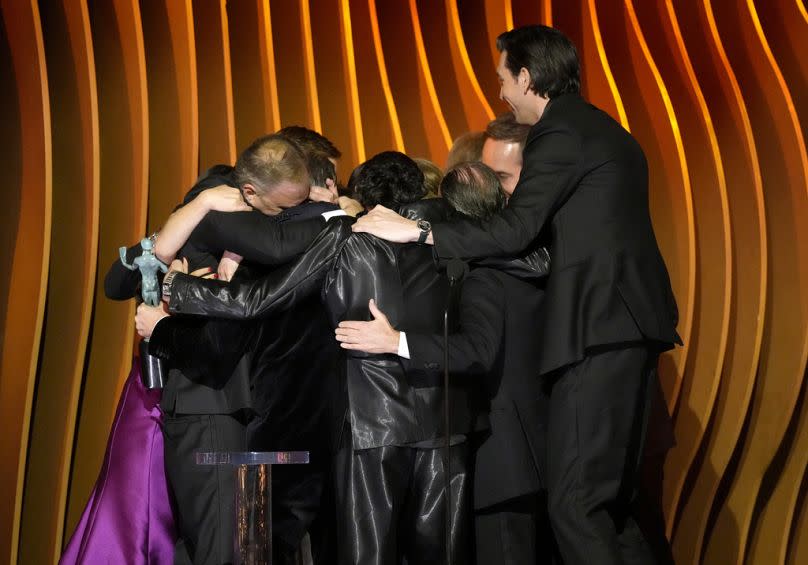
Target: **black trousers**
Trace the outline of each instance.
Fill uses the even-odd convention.
[[[349,447],[341,448],[336,455],[335,468],[338,544],[341,565],[399,565],[406,559],[406,565],[432,565],[444,563],[446,543],[445,530],[444,478],[441,448],[419,448],[387,446],[371,449],[354,451]],[[467,474],[468,448],[466,442],[450,447],[452,526],[450,539],[453,563],[466,564],[471,562],[470,478]]]
[[[561,370],[552,381],[550,392],[547,447],[548,506],[551,523],[565,564],[651,564],[660,562],[657,551],[665,551],[667,547],[652,549],[637,521],[637,500],[640,493],[638,471],[644,444],[650,404],[648,393],[658,387],[656,369],[658,354],[656,348],[648,344],[625,344],[616,348],[601,348],[580,362]]]
[[[482,509],[475,510],[474,520],[475,528],[476,563],[480,565],[539,565],[552,565],[555,547],[547,513],[547,502],[545,493],[537,493],[516,498]]]
[[[233,563],[235,513],[234,508],[234,492],[235,484],[233,468],[220,466],[200,466],[195,463],[194,452],[225,451],[240,451],[246,448],[245,426],[237,419],[229,415],[164,415],[164,437],[166,473],[175,499],[179,538],[175,550],[174,564],[215,565]]]

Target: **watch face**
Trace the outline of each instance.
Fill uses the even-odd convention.
[[[421,219],[417,221],[417,226],[421,231],[425,232],[429,232],[431,229],[431,223],[426,220]]]

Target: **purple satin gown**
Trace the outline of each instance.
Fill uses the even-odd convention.
[[[160,403],[161,390],[146,390],[141,382],[140,361],[136,358],[123,390],[112,426],[103,463],[96,483],[77,527],[60,560],[60,565],[123,563],[138,565],[172,564],[176,534],[165,471]]]

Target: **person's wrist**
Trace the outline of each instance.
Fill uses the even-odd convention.
[[[179,271],[171,270],[165,276],[163,280],[162,287],[162,298],[166,303],[170,302],[172,287],[174,279],[178,272]]]
[[[401,335],[400,331],[393,330],[391,333],[391,339],[390,339],[387,352],[393,354],[398,354],[399,350]]]

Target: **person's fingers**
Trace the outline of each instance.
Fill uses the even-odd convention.
[[[367,325],[372,322],[354,321],[342,321],[338,326],[339,328],[348,329],[359,331],[366,329]]]
[[[374,320],[382,320],[386,322],[387,320],[385,315],[377,306],[374,299],[371,298],[369,301],[369,309]]]

